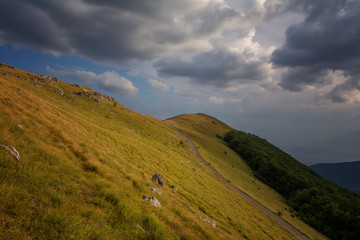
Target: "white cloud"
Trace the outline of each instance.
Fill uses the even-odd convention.
[[[152,88],[160,90],[164,92],[170,91],[170,89],[169,85],[166,84],[157,80],[151,79],[149,79],[148,82],[152,87]]]
[[[117,73],[113,71],[109,72],[110,71],[107,71],[102,74],[98,75],[99,79],[102,79],[99,81],[99,85],[106,90],[122,94],[123,95],[135,95],[138,91],[138,89],[133,85],[131,81],[130,81],[124,77],[121,76]]]
[[[135,69],[133,70],[132,70],[128,72],[127,71],[127,75],[133,76],[137,76],[139,73],[139,71]]]
[[[95,73],[87,71],[79,70],[71,70],[73,71],[67,70],[57,70],[53,69],[48,66],[46,66],[46,72],[50,74],[51,75],[55,75],[61,77],[68,77],[76,81],[85,83],[90,82],[96,79],[97,77],[97,75]]]
[[[209,100],[209,102],[214,104],[218,104],[220,105],[225,103],[226,101],[224,98],[220,97],[211,96],[208,100]]]
[[[65,69],[63,70],[56,70],[51,68],[47,65],[46,70],[50,75],[54,75],[60,78],[69,78],[73,81],[77,81],[79,82],[86,83],[88,86],[107,90],[108,91],[121,94],[122,95],[135,95],[139,90],[134,86],[132,82],[124,77],[120,76],[117,72],[111,71],[106,71],[101,74],[97,74],[90,71]]]

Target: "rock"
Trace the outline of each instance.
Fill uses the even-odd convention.
[[[155,196],[150,197],[144,196],[143,197],[143,201],[150,201],[150,204],[155,207],[157,208],[161,208],[161,204],[160,203],[156,198]]]
[[[19,88],[17,88],[18,92],[20,93],[24,92]]]
[[[20,161],[20,156],[18,152],[13,146],[9,146],[9,147],[5,145],[1,145],[0,143],[0,148],[4,148],[4,149],[8,150],[15,160]]]
[[[163,187],[164,185],[164,181],[162,175],[161,175],[157,173],[152,177],[152,180],[156,182],[161,186]]]
[[[214,221],[200,216],[199,219],[206,222],[214,228],[216,227],[216,223]]]
[[[57,94],[61,96],[65,96],[64,90],[60,88],[57,89]]]
[[[12,69],[14,69],[14,67],[4,63],[0,63],[0,65],[2,68],[5,67]]]
[[[169,187],[176,191],[178,191],[177,187],[173,185]]]
[[[94,95],[101,100],[103,100],[104,99],[103,95],[97,92],[94,92]]]
[[[150,186],[148,187],[150,190],[151,191],[158,194],[160,196],[162,196],[162,194],[160,190],[156,188],[154,188]]]
[[[86,90],[84,90],[84,94],[90,98],[93,98],[93,93],[90,92]]]
[[[23,126],[21,124],[17,124],[17,126],[19,129],[23,129]]]
[[[53,84],[53,81],[57,82],[58,80],[58,79],[54,77],[48,76],[44,75],[46,76],[43,76],[44,80],[50,83],[51,84]]]

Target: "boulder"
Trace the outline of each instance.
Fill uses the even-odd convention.
[[[164,185],[164,181],[162,175],[161,175],[157,173],[152,177],[152,180],[156,182],[161,186],[163,187]]]
[[[178,191],[177,187],[173,185],[172,185],[169,187],[176,191]]]
[[[207,218],[201,217],[200,215],[199,219],[206,222],[214,228],[216,227],[216,223],[214,221]]]
[[[143,201],[150,201],[150,204],[155,207],[157,208],[161,208],[161,204],[160,203],[156,198],[155,196],[150,197],[144,196],[143,197]]]
[[[150,190],[151,191],[158,194],[160,196],[162,196],[162,194],[160,190],[156,188],[154,188],[150,186],[148,187]]]
[[[57,89],[57,94],[61,96],[65,96],[64,90],[60,88]]]

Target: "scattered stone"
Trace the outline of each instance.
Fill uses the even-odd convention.
[[[164,181],[162,175],[161,175],[157,173],[152,177],[152,180],[156,182],[162,186],[163,188],[164,184]]]
[[[213,124],[217,124],[217,122],[216,121],[212,121]]]
[[[56,82],[59,80],[57,78],[49,76],[44,76],[44,79],[51,84],[52,84],[54,80]]]
[[[86,90],[84,90],[84,94],[90,98],[94,98],[93,97],[94,94]]]
[[[12,69],[14,69],[14,67],[4,63],[0,63],[0,65],[2,68],[5,67]]]
[[[21,124],[17,124],[17,126],[19,129],[23,129],[23,126]]]
[[[215,221],[211,220],[207,218],[201,217],[200,215],[199,219],[206,222],[214,228],[216,227],[216,225]]]
[[[57,89],[57,94],[61,96],[65,96],[64,90],[60,88]]]
[[[20,161],[20,156],[18,152],[13,146],[9,146],[9,147],[5,145],[1,145],[0,143],[0,148],[4,148],[4,149],[8,150],[15,160]]]
[[[2,74],[6,77],[8,77],[8,74],[6,73]]]
[[[150,197],[144,196],[143,197],[143,201],[150,201],[150,204],[153,206],[157,208],[160,208],[161,206],[160,202],[157,200],[155,196]]]
[[[160,196],[162,196],[162,194],[160,190],[156,188],[154,188],[150,186],[148,187],[150,190],[151,191],[158,194]]]
[[[38,88],[42,88],[44,86],[40,85],[42,84],[34,83],[34,86]]]
[[[97,92],[95,92],[94,95],[101,100],[105,99],[104,98],[103,95]]]
[[[20,79],[20,76],[18,75],[15,76],[19,79]]]
[[[45,80],[41,78],[38,78],[34,77],[30,79],[31,81],[38,82],[45,82]]]
[[[17,91],[20,93],[24,92],[19,88],[17,88]]]
[[[99,104],[100,102],[98,99],[94,98],[94,101]]]
[[[172,185],[169,187],[176,191],[178,191],[177,187],[173,185]]]

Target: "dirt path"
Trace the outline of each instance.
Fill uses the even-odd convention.
[[[254,199],[242,191],[232,184],[230,183],[221,175],[214,169],[202,158],[193,142],[182,132],[173,126],[169,124],[174,129],[187,141],[190,146],[191,151],[192,151],[195,156],[211,173],[215,175],[216,178],[231,189],[237,193],[255,207],[264,213],[269,217],[279,224],[288,231],[299,239],[302,240],[309,240],[306,236],[287,222]]]

